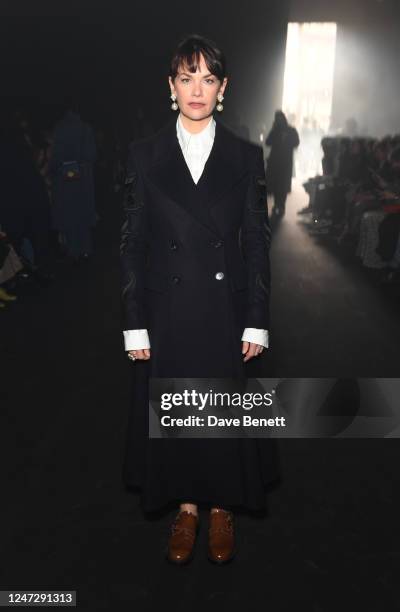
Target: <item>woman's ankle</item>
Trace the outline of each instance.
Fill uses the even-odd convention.
[[[180,504],[180,511],[186,511],[195,515],[198,516],[198,510],[197,505],[188,503],[182,503],[184,504]]]
[[[230,512],[229,508],[213,507],[210,510],[211,513],[220,512]]]

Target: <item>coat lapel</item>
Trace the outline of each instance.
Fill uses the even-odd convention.
[[[203,202],[211,209],[219,204],[223,197],[232,190],[237,183],[247,174],[247,170],[239,139],[227,129],[227,128],[217,120],[214,144],[211,152],[197,186],[202,198]]]
[[[197,185],[194,183],[182,152],[176,133],[176,118],[160,132],[155,144],[154,161],[147,173],[147,178],[163,193],[214,234],[218,233],[212,218],[212,210],[247,172],[243,158],[239,140],[217,120],[213,146]]]

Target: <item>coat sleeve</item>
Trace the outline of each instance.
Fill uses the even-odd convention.
[[[273,130],[271,129],[265,141],[265,143],[268,147],[272,147],[273,141]]]
[[[245,328],[268,329],[270,316],[270,270],[269,251],[271,239],[271,232],[267,206],[267,196],[263,154],[261,147],[257,147],[246,200],[241,230],[241,241],[243,255],[246,263],[248,276],[248,298],[245,322]]]
[[[292,144],[293,148],[296,148],[300,145],[300,141],[298,131],[294,128],[292,128]]]
[[[144,303],[144,279],[146,258],[148,225],[142,181],[136,159],[137,155],[134,145],[131,145],[128,159],[122,205],[122,222],[120,248],[120,264],[121,298],[123,329],[130,330],[147,328],[146,314]]]

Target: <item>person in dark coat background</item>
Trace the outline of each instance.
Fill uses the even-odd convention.
[[[51,227],[51,212],[49,195],[45,181],[39,170],[34,158],[34,148],[29,132],[29,122],[23,114],[17,113],[10,118],[7,112],[2,118],[2,125],[0,125],[0,224],[18,253],[21,257],[24,239],[28,239],[33,247],[34,265],[26,260],[26,264],[37,279],[41,281],[52,280],[53,256],[50,239]]]
[[[215,106],[220,110],[227,79],[225,57],[212,41],[194,35],[181,42],[171,63],[169,83],[174,110],[181,110],[177,116],[156,134],[131,144],[124,198],[120,254],[124,345],[128,356],[132,359],[132,402],[127,431],[122,480],[128,487],[141,488],[144,511],[156,511],[172,502],[181,506],[171,528],[166,559],[177,564],[185,563],[192,558],[199,521],[198,504],[211,507],[207,558],[219,564],[234,557],[233,508],[237,506],[250,510],[266,509],[265,487],[273,478],[268,440],[245,438],[216,439],[204,438],[149,438],[149,377],[169,378],[242,378],[248,360],[260,355],[268,343],[270,285],[269,249],[271,236],[266,199],[265,175],[262,148],[240,138],[213,117]]]
[[[282,111],[278,110],[275,114],[274,122],[270,132],[265,141],[267,146],[271,148],[267,163],[267,182],[268,192],[273,194],[274,202],[273,214],[284,216],[285,210],[287,196],[291,191],[291,185],[293,170],[293,155],[294,149],[298,147],[300,143],[298,132],[295,128],[289,125],[285,115]]]
[[[50,171],[53,177],[53,191],[54,195],[53,210],[53,227],[61,233],[64,239],[66,250],[66,255],[77,261],[90,256],[93,250],[92,229],[96,223],[96,216],[93,167],[96,157],[96,146],[94,132],[91,126],[82,120],[75,105],[71,105],[63,117],[56,125],[54,132],[54,139],[50,163]],[[77,178],[69,178],[69,168],[78,168]]]

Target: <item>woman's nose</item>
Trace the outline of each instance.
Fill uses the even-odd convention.
[[[192,94],[197,97],[200,97],[202,93],[201,86],[199,83],[194,83],[193,87]]]

